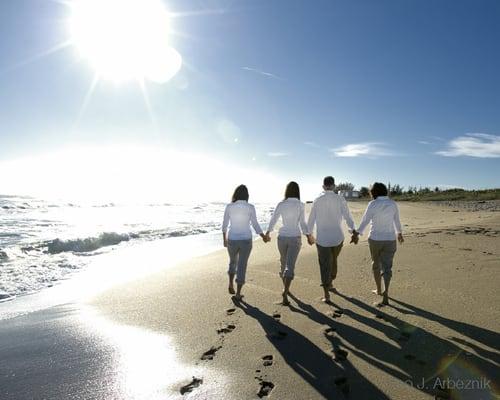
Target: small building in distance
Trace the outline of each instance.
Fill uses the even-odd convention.
[[[337,193],[347,199],[356,199],[361,197],[359,191],[353,190],[351,191],[343,190]]]

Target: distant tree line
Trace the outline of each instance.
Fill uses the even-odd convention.
[[[479,190],[467,190],[459,188],[442,189],[438,187],[434,187],[410,186],[406,188],[399,184],[393,184],[389,182],[387,185],[389,195],[399,201],[440,201],[463,200],[473,200],[477,201],[496,200],[500,200],[500,188]],[[352,192],[355,188],[354,184],[347,182],[342,182],[335,186],[337,192],[343,191]],[[370,192],[368,187],[362,186],[359,190],[359,196],[362,198],[370,198]]]
[[[387,185],[389,195],[394,197],[401,196],[424,195],[432,193],[437,193],[444,192],[448,193],[453,192],[464,192],[465,190],[461,188],[455,188],[443,190],[436,186],[433,190],[431,187],[413,186],[408,186],[405,190],[405,187],[399,184],[391,184],[390,181]],[[352,191],[355,189],[355,185],[349,182],[342,182],[336,185],[336,191]],[[359,190],[360,197],[370,197],[370,191],[368,187],[362,186]]]

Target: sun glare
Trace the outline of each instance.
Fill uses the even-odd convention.
[[[164,83],[173,77],[180,69],[182,64],[182,59],[179,53],[169,44],[170,24],[169,14],[161,0],[74,0],[71,4],[71,15],[69,21],[71,41],[78,50],[81,57],[89,62],[100,78],[119,82],[133,79],[142,80],[148,79],[160,83]]]

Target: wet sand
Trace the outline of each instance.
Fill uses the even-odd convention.
[[[466,209],[457,204],[400,203],[400,207],[406,240],[396,254],[391,292],[391,306],[380,309],[373,306],[378,297],[370,292],[373,287],[369,252],[365,237],[357,246],[345,242],[341,255],[334,305],[320,303],[319,270],[315,249],[303,242],[292,287],[293,296],[290,308],[275,304],[280,299],[281,287],[275,235],[271,243],[256,242],[250,259],[243,302],[233,302],[227,291],[227,256],[224,250],[191,260],[173,269],[111,290],[93,300],[92,305],[107,318],[120,324],[139,327],[172,337],[171,345],[181,364],[203,369],[194,377],[189,373],[168,387],[171,398],[250,399],[258,398],[291,399],[367,398],[371,399],[498,398],[500,355],[499,269],[500,265],[500,213],[492,210]],[[349,203],[355,219],[358,223],[366,203]],[[173,366],[166,362],[157,366],[166,372]]]

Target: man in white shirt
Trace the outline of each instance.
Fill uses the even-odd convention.
[[[330,302],[330,296],[329,291],[334,290],[333,286],[333,282],[337,275],[337,259],[340,253],[344,240],[344,236],[341,224],[344,219],[351,233],[355,231],[354,221],[348,208],[346,200],[341,196],[334,193],[335,182],[333,177],[329,176],[324,178],[323,185],[324,193],[314,201],[308,221],[308,230],[311,234],[316,224],[316,243],[320,268],[321,280],[321,285],[324,290],[323,302]],[[307,238],[310,245],[314,244],[314,238]]]

